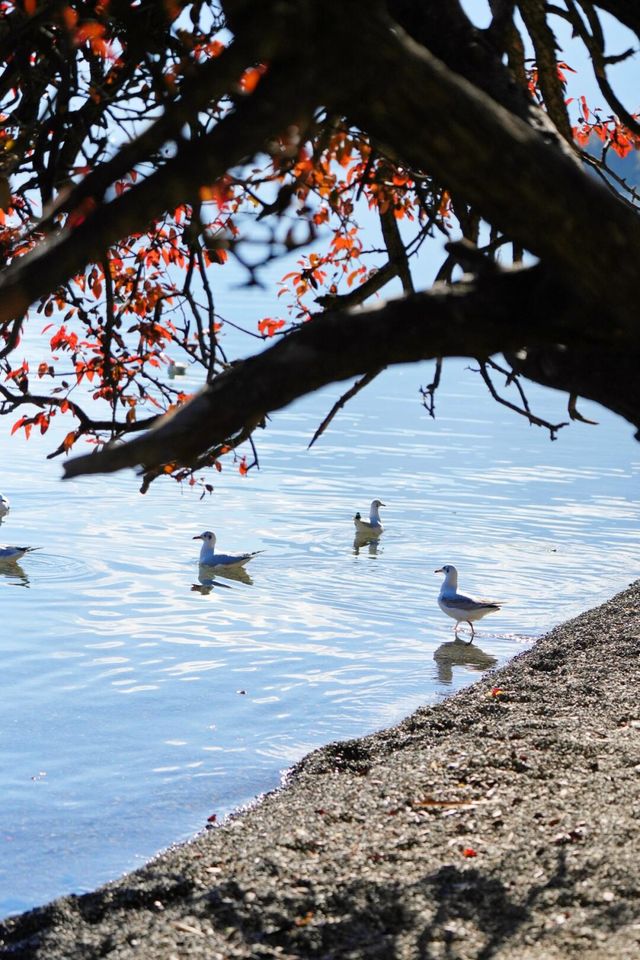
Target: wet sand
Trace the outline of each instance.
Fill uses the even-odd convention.
[[[186,844],[171,849],[141,869],[88,895],[64,898],[0,923],[0,957],[42,960],[232,958],[380,958],[558,960],[565,958],[635,960],[640,954],[640,588],[639,581],[607,603],[553,630],[530,650],[440,705],[419,710],[395,727],[365,738],[332,744],[309,755],[294,769],[285,787]]]

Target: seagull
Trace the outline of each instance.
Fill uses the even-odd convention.
[[[177,376],[185,376],[188,371],[188,366],[186,362],[170,359],[168,366],[168,376],[173,379]]]
[[[4,517],[8,513],[10,509],[10,503],[8,499],[0,493],[0,517]]]
[[[454,631],[456,635],[460,622],[467,622],[471,628],[471,643],[475,634],[472,621],[481,619],[486,614],[500,610],[500,604],[489,601],[473,599],[457,592],[458,574],[456,567],[452,565],[447,564],[435,571],[446,575],[438,596],[438,605],[444,613],[456,620]]]
[[[15,562],[22,558],[27,553],[41,548],[14,546],[0,546],[0,562]]]
[[[367,535],[376,535],[381,533],[384,529],[379,516],[379,507],[386,505],[379,499],[375,499],[371,502],[369,520],[363,520],[360,513],[358,511],[354,518],[354,523],[358,534]]]
[[[160,359],[167,364],[167,375],[172,379],[178,376],[183,376],[187,374],[188,370],[188,362],[181,360],[176,360],[170,357],[164,352],[159,354]]]
[[[247,553],[236,555],[230,555],[215,553],[216,535],[210,531],[205,531],[199,535],[193,537],[193,539],[199,539],[203,541],[202,546],[200,551],[199,562],[208,566],[223,566],[227,567],[238,566],[243,566],[247,563],[254,557],[264,551],[258,551],[251,553]]]

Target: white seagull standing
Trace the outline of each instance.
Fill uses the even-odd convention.
[[[14,546],[0,546],[0,562],[15,562],[22,558],[27,553],[41,548]]]
[[[10,508],[10,503],[8,499],[0,493],[0,518],[5,516],[9,512]]]
[[[235,555],[230,555],[215,553],[216,535],[210,531],[205,531],[199,535],[193,537],[193,539],[199,539],[203,541],[202,546],[200,551],[199,562],[208,566],[223,566],[227,567],[238,566],[243,566],[247,563],[254,557],[264,551],[259,551]]]
[[[375,499],[371,502],[370,509],[369,521],[361,519],[361,515],[358,511],[354,518],[354,523],[358,534],[369,535],[376,535],[381,533],[384,529],[379,516],[379,507],[386,506],[380,499]]]
[[[435,571],[437,573],[445,573],[445,578],[438,596],[438,605],[444,613],[456,620],[454,631],[456,635],[460,622],[467,622],[471,629],[471,643],[475,634],[472,621],[479,620],[487,614],[500,610],[500,604],[494,602],[474,599],[457,592],[458,574],[455,566],[447,564]]]

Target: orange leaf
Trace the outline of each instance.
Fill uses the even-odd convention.
[[[275,332],[285,326],[285,321],[281,319],[277,320],[269,318],[265,318],[258,322],[258,331],[262,336],[271,337],[275,334]]]
[[[78,27],[75,32],[74,41],[76,45],[80,45],[88,39],[93,39],[102,37],[105,32],[105,26],[95,21],[87,21]]]
[[[259,67],[251,68],[246,71],[241,78],[240,82],[240,86],[243,91],[248,94],[253,93],[259,82],[262,75],[266,69],[266,65],[260,65]]]
[[[587,122],[589,118],[589,109],[586,102],[586,98],[583,94],[579,99],[581,104],[583,117]]]
[[[225,263],[228,259],[228,253],[225,249],[219,248],[208,249],[207,253],[210,263],[217,263],[221,265]]]

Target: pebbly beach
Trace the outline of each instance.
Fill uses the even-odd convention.
[[[397,725],[361,739],[333,743],[308,755],[291,771],[284,786],[188,842],[170,849],[143,867],[89,894],[65,897],[0,923],[0,957],[33,960],[279,958],[382,958],[552,960],[564,958],[634,960],[640,953],[640,580],[604,604],[557,627],[508,664],[436,706],[420,709]]]

